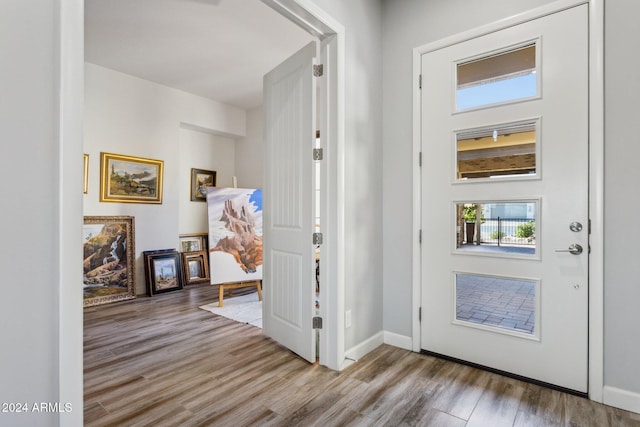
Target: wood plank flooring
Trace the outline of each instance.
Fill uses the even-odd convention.
[[[340,373],[306,362],[262,335],[260,329],[228,320],[197,308],[217,299],[217,286],[193,285],[181,291],[84,309],[84,417],[86,426],[411,426],[491,427],[510,426],[578,426],[611,427],[640,426],[640,415],[620,410],[573,396],[439,359],[383,345]]]

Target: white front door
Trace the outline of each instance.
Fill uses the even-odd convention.
[[[312,328],[315,291],[315,260],[313,240],[314,224],[314,169],[313,150],[316,132],[315,119],[315,86],[313,74],[313,65],[317,46],[312,42],[266,75],[264,81],[265,180],[263,201],[264,239],[263,285],[264,289],[263,316],[263,333],[313,363],[316,359],[315,335]]]
[[[588,5],[581,5],[426,53],[422,57],[422,150],[421,207],[422,247],[421,349],[580,392],[587,392],[588,348],[588,94]]]

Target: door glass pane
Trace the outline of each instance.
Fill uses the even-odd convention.
[[[535,256],[537,244],[536,233],[537,201],[488,201],[486,202],[463,202],[455,204],[456,238],[456,249],[458,253],[505,256],[510,257]]]
[[[458,132],[456,136],[456,180],[462,180],[492,178],[534,177],[537,173],[536,151],[536,121],[504,125],[487,128]]]
[[[536,43],[505,52],[466,62],[457,65],[457,77],[456,100],[457,109],[460,110],[527,98],[537,96],[536,57]]]
[[[486,328],[496,328],[517,334],[538,335],[537,318],[537,281],[514,278],[508,278],[470,274],[456,273],[455,278],[456,311],[455,318],[456,322],[466,322]]]

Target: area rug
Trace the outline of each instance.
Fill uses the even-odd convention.
[[[230,298],[225,297],[223,303],[223,307],[218,307],[218,301],[213,303],[201,306],[199,308],[222,316],[238,322],[250,324],[257,327],[262,328],[262,301],[258,301],[258,296],[256,292],[252,293]]]

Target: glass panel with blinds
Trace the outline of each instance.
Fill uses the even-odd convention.
[[[538,87],[536,54],[537,44],[532,43],[508,51],[457,64],[456,77],[456,107],[458,111],[468,109],[534,97],[538,94]]]

